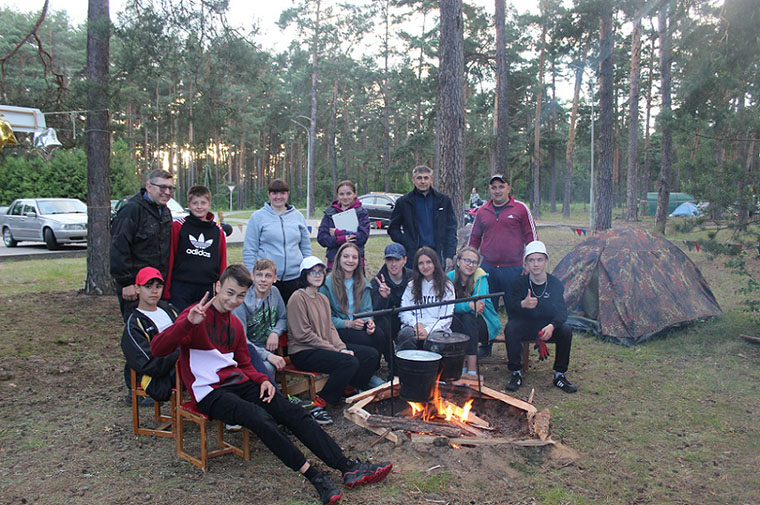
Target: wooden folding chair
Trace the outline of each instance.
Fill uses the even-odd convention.
[[[208,451],[208,430],[211,420],[205,415],[199,411],[195,402],[192,398],[188,401],[182,403],[182,383],[180,375],[179,361],[176,362],[176,434],[177,456],[188,461],[206,472],[208,468],[208,462],[210,458],[230,453],[236,454],[245,460],[250,461],[249,432],[247,428],[242,428],[243,444],[242,448],[232,445],[224,440],[225,424],[219,420],[215,421],[217,428],[217,449]],[[200,433],[200,456],[193,456],[184,449],[184,431],[183,426],[184,422],[192,422],[198,425]]]
[[[130,383],[133,431],[135,435],[143,435],[163,437],[174,437],[174,427],[175,391],[173,391],[169,401],[169,407],[170,411],[169,415],[162,414],[161,410],[162,402],[154,401],[154,416],[156,424],[156,428],[148,428],[140,425],[139,403],[139,399],[145,397],[150,397],[142,387],[138,380],[138,376],[136,370],[130,369]]]
[[[283,369],[279,371],[280,385],[280,389],[285,396],[289,395],[296,395],[308,391],[310,400],[314,401],[318,392],[323,388],[329,376],[323,373],[304,371],[300,370],[292,364],[290,357],[286,355],[285,351],[288,343],[288,335],[286,331],[280,337],[278,350],[278,354],[285,359],[286,365]],[[288,377],[295,377],[297,380],[292,384],[288,385]]]

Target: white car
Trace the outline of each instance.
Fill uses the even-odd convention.
[[[57,249],[60,244],[86,244],[87,238],[87,205],[77,199],[61,198],[34,198],[30,199],[18,199],[13,202],[5,214],[0,214],[0,227],[2,231],[3,241],[6,247],[15,247],[19,241],[44,241],[50,250]]]

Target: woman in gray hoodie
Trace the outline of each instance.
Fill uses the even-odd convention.
[[[309,234],[304,216],[293,206],[288,204],[289,187],[283,179],[275,179],[269,184],[268,191],[269,202],[251,216],[246,231],[243,249],[243,262],[251,272],[258,259],[267,258],[273,261],[277,268],[277,280],[276,285],[286,305],[293,292],[299,288],[300,265],[303,258],[311,255],[312,251]]]

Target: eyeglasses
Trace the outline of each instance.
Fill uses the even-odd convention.
[[[321,269],[316,269],[314,270],[310,270],[308,273],[309,276],[314,277],[318,277],[325,274],[325,270]]]
[[[176,186],[172,186],[161,184],[155,184],[151,182],[150,184],[155,187],[159,188],[160,191],[165,192],[172,193],[176,190]]]
[[[469,266],[474,266],[478,264],[479,262],[478,260],[474,260],[465,258],[461,258],[460,261],[465,264]]]

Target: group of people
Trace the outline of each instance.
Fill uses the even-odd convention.
[[[268,202],[251,216],[244,238],[243,265],[226,265],[226,236],[210,211],[211,194],[207,187],[193,186],[187,193],[188,218],[173,221],[166,204],[175,189],[171,173],[152,171],[144,187],[116,216],[112,229],[111,271],[119,287],[118,296],[125,323],[122,345],[126,359],[125,379],[130,368],[137,372],[146,391],[159,402],[169,397],[176,360],[185,386],[202,412],[229,425],[242,425],[254,431],[286,465],[304,474],[316,487],[324,503],[335,503],[341,494],[324,473],[317,472],[276,424],[281,422],[330,467],[341,469],[346,486],[379,481],[391,471],[392,464],[349,461],[319,425],[333,422],[327,408],[340,405],[343,396],[384,383],[377,375],[383,358],[389,363],[394,350],[420,348],[433,332],[458,332],[469,337],[462,374],[475,378],[478,356],[490,356],[492,342],[502,329],[497,312],[501,296],[455,301],[500,292],[509,318],[505,330],[510,378],[505,387],[514,392],[522,385],[522,340],[537,340],[542,358],[548,356],[547,342],[557,342],[553,384],[570,394],[578,389],[565,378],[572,340],[560,281],[546,272],[548,252],[539,240],[529,208],[512,197],[508,179],[496,174],[489,181],[490,198],[477,212],[468,245],[457,250],[457,222],[450,198],[433,188],[432,170],[420,165],[412,171],[413,190],[397,199],[387,231],[393,241],[385,248],[383,267],[371,278],[365,274],[365,247],[370,231],[369,218],[351,181],[341,181],[318,229],[318,241],[326,250],[324,260],[314,255],[305,217],[290,203],[288,183],[277,178],[268,185]],[[275,385],[275,373],[286,365],[278,350],[284,347],[298,369],[330,374],[314,403],[283,397]],[[393,308],[407,309],[374,318],[362,314]]]
[[[166,401],[170,396],[177,361],[184,386],[201,412],[230,426],[244,426],[253,432],[287,466],[300,473],[311,482],[324,505],[333,505],[343,494],[326,472],[318,471],[291,440],[281,426],[287,429],[328,466],[341,472],[343,485],[350,487],[382,481],[392,471],[392,463],[348,459],[336,442],[320,426],[321,419],[282,395],[275,386],[273,370],[285,366],[282,357],[272,352],[277,347],[279,336],[291,322],[284,319],[285,304],[275,285],[278,273],[288,271],[288,255],[273,259],[257,258],[252,269],[240,264],[227,266],[224,234],[210,212],[211,194],[207,187],[193,186],[188,193],[189,216],[184,220],[173,221],[166,204],[175,190],[171,173],[154,171],[149,174],[145,187],[119,211],[112,226],[111,271],[118,285],[117,292],[125,324],[121,344],[126,360],[125,379],[130,368],[139,373],[141,386],[155,401]],[[296,264],[296,278],[282,275],[283,290],[295,303],[299,295],[315,292],[307,286],[299,290],[302,257]],[[275,222],[288,212],[286,185],[284,201],[278,206],[278,191],[270,191],[269,218]],[[271,235],[259,241],[259,254],[270,245]],[[173,306],[175,302],[186,306],[180,311]]]

